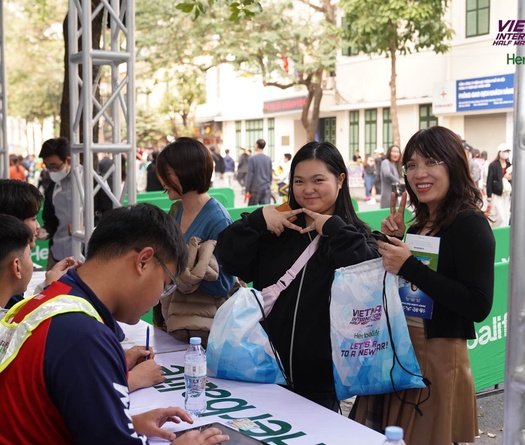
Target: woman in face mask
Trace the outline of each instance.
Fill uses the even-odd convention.
[[[512,189],[511,182],[512,178],[511,171],[511,164],[509,160],[510,152],[510,148],[507,144],[503,143],[498,146],[498,154],[495,160],[490,163],[488,168],[487,183],[487,197],[491,210],[492,227],[498,227],[510,224],[510,219],[511,193]]]

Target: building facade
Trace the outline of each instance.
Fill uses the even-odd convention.
[[[416,130],[438,124],[449,127],[481,151],[487,151],[489,160],[496,156],[496,147],[503,142],[512,143],[513,121],[514,71],[521,61],[516,59],[517,46],[525,37],[522,24],[517,21],[517,0],[453,0],[445,18],[455,31],[450,50],[442,55],[429,50],[397,57],[397,100],[401,142],[402,148]],[[215,116],[215,121],[221,123],[222,149],[228,148],[235,153],[241,147],[251,149],[259,137],[268,141],[268,154],[278,162],[286,152],[295,153],[306,141],[306,133],[301,123],[301,113],[306,91],[301,89],[287,90],[263,86],[260,76],[243,77],[236,74],[231,67],[224,65],[209,73],[211,78],[208,82],[208,103],[197,111],[200,115]],[[334,76],[325,81],[317,139],[332,141],[349,161],[357,148],[363,154],[370,154],[379,146],[386,148],[393,143],[390,109],[390,60],[383,56],[354,55],[348,56],[340,54]]]

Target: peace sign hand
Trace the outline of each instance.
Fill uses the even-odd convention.
[[[399,237],[403,237],[405,232],[406,227],[404,221],[404,215],[408,193],[404,191],[401,196],[399,208],[396,211],[396,202],[397,200],[396,195],[393,191],[391,194],[390,207],[390,213],[381,223],[381,232],[391,236]]]

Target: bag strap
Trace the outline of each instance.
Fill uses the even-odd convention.
[[[320,236],[318,235],[308,246],[294,263],[277,282],[272,286],[277,286],[281,292],[287,288],[290,284],[296,277],[316,251],[318,247]]]
[[[316,251],[318,247],[320,236],[318,235],[308,246],[294,263],[276,283],[262,289],[261,294],[263,295],[264,303],[264,312],[266,316],[268,315],[281,292],[285,290],[296,277]]]

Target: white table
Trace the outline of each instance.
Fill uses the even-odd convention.
[[[194,418],[194,426],[215,422],[219,422],[227,424],[228,420],[249,418],[257,424],[257,428],[252,430],[251,434],[268,443],[299,445],[314,445],[318,444],[335,445],[352,444],[380,445],[384,440],[384,436],[368,428],[320,406],[277,385],[271,384],[260,384],[208,378],[207,388],[208,408],[206,413],[199,418]],[[152,409],[164,406],[184,406],[184,376],[183,361],[184,351],[172,352],[161,352],[157,349],[155,360],[163,367],[166,377],[166,382],[151,388],[141,389],[130,394],[131,406],[131,414],[136,414]],[[178,431],[190,428],[189,424],[166,424],[165,428]],[[144,343],[145,326],[131,328],[140,332],[141,344]],[[150,444],[166,444],[167,442],[159,438],[150,438]],[[128,324],[122,326],[128,338]],[[161,349],[165,348],[164,341],[169,339],[162,337]],[[130,334],[129,339],[133,338],[136,334]]]

